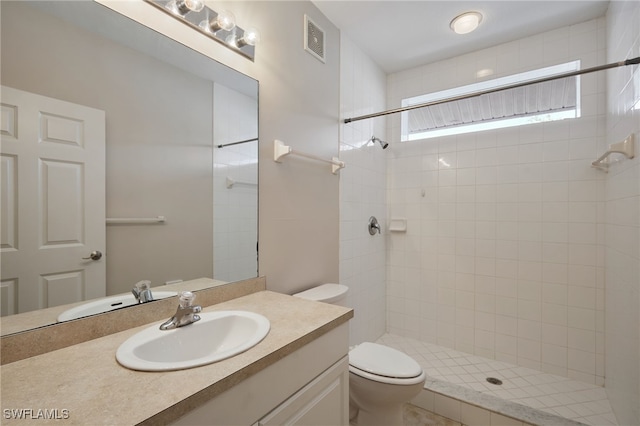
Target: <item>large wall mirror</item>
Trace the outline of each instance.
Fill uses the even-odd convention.
[[[170,290],[182,282],[205,277],[222,284],[257,276],[258,82],[92,1],[1,1],[1,12],[2,156],[1,243],[2,283],[1,304],[3,324],[56,307],[65,307],[116,295],[131,295],[132,286],[141,281],[151,281],[152,291]]]

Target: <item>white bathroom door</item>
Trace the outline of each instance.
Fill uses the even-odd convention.
[[[95,260],[87,259],[93,251],[105,252],[105,112],[99,110],[2,86],[1,91],[0,149],[1,159],[0,241],[2,316],[105,296],[106,291],[105,259]]]

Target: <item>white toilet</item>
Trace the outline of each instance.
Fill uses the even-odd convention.
[[[426,375],[419,364],[412,358],[400,351],[383,345],[369,342],[364,342],[351,349],[349,355],[350,420],[352,424],[363,425],[403,425],[402,408],[403,404],[409,401],[419,394],[425,383]],[[324,284],[293,295],[302,298],[345,306],[344,302],[349,288],[339,284]]]

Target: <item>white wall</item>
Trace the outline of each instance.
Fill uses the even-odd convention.
[[[379,145],[364,144],[374,135],[386,141],[386,119],[378,119],[341,124],[340,145],[340,157],[348,166],[341,171],[340,186],[340,283],[349,286],[348,305],[355,309],[355,317],[350,322],[350,341],[351,345],[367,341],[374,341],[386,331],[386,241],[387,237],[386,190],[386,161],[390,148],[383,150]],[[342,34],[340,48],[341,80],[340,84],[341,118],[385,110],[386,88],[386,75],[350,40]],[[367,226],[370,215],[377,218],[383,230],[381,235],[370,236]]]
[[[581,77],[582,118],[398,144],[400,117],[390,119],[393,148],[388,169],[388,191],[389,216],[408,217],[408,234],[391,235],[387,258],[388,330],[393,333],[416,338],[472,353],[598,384],[604,383],[604,264],[602,232],[604,175],[589,166],[598,155],[605,132],[604,95],[604,75],[600,73]],[[402,98],[477,82],[476,71],[488,68],[494,70],[493,78],[579,59],[583,69],[605,62],[605,22],[603,17],[388,76],[388,108],[398,107]]]
[[[637,153],[635,158],[613,165],[606,177],[605,195],[606,199],[605,243],[606,261],[606,388],[619,424],[640,424],[640,173],[640,160]],[[608,144],[621,141],[630,134],[635,134],[637,152],[640,147],[640,109],[632,109],[640,100],[640,66],[636,65],[608,71],[606,84],[607,94],[607,136],[599,148],[604,153]],[[640,56],[640,3],[633,1],[613,1],[610,5],[607,15],[607,60],[611,62]]]
[[[320,283],[338,281],[339,247],[339,175],[332,175],[330,165],[293,156],[278,163],[273,162],[273,139],[280,139],[294,149],[328,159],[338,155],[339,121],[339,31],[318,10],[313,4],[307,1],[258,2],[230,2],[234,10],[242,5],[252,12],[252,22],[263,33],[255,64],[260,85],[259,113],[260,133],[259,178],[261,183],[259,201],[259,242],[260,246],[259,273],[267,277],[267,289],[291,294]],[[304,14],[308,14],[315,23],[325,31],[326,43],[326,63],[322,63],[303,49]]]
[[[226,8],[234,12],[241,27],[254,26],[261,32],[261,41],[256,48],[255,63],[233,66],[259,80],[259,179],[261,184],[259,191],[259,274],[267,276],[267,289],[290,294],[326,282],[338,281],[339,247],[339,175],[332,175],[330,165],[298,157],[290,156],[277,163],[273,161],[273,140],[280,139],[295,150],[329,159],[338,155],[339,119],[339,31],[310,1],[258,1],[232,2],[212,2],[211,7],[221,9]],[[322,63],[303,49],[304,17],[305,13],[325,32],[326,46],[326,62]],[[224,56],[217,56],[220,60],[225,61]]]

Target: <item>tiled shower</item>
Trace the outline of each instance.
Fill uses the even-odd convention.
[[[603,235],[598,232],[599,215],[602,222],[604,174],[589,166],[598,156],[606,130],[604,107],[604,73],[581,76],[581,118],[397,144],[388,161],[388,214],[408,218],[407,234],[391,234],[388,267],[388,329],[392,333],[421,339],[477,355],[603,385],[604,349],[604,270]],[[493,78],[580,59],[582,69],[605,63],[605,19],[601,18],[389,76],[388,100],[394,108],[402,98],[472,83],[477,69],[494,69]],[[399,118],[394,116],[391,134],[399,134]]]
[[[214,148],[213,156],[214,170],[214,193],[213,197],[214,219],[213,261],[217,279],[225,281],[236,281],[255,274],[257,270],[257,260],[256,251],[258,187],[257,158],[257,140],[235,145]],[[214,129],[214,145],[230,144],[255,138],[258,134],[257,99],[219,84],[214,84],[214,116],[217,124]]]
[[[341,156],[349,165],[341,173],[341,282],[348,285],[356,316],[352,323],[352,343],[375,339],[384,332],[605,387],[619,424],[637,424],[640,377],[640,294],[640,166],[637,158],[613,166],[608,175],[589,166],[612,143],[621,141],[631,133],[640,136],[640,70],[634,66],[621,69],[580,76],[581,118],[411,142],[399,142],[400,116],[351,123],[341,128]],[[341,88],[342,118],[400,106],[402,98],[482,81],[474,74],[481,69],[494,70],[489,79],[580,59],[581,69],[637,56],[640,52],[640,5],[636,2],[611,2],[607,16],[386,76],[344,36],[341,45]],[[407,233],[388,232],[372,238],[366,231],[366,220],[373,214],[384,224],[395,218],[407,218]],[[378,146],[361,146],[374,134],[392,143],[385,152]]]

